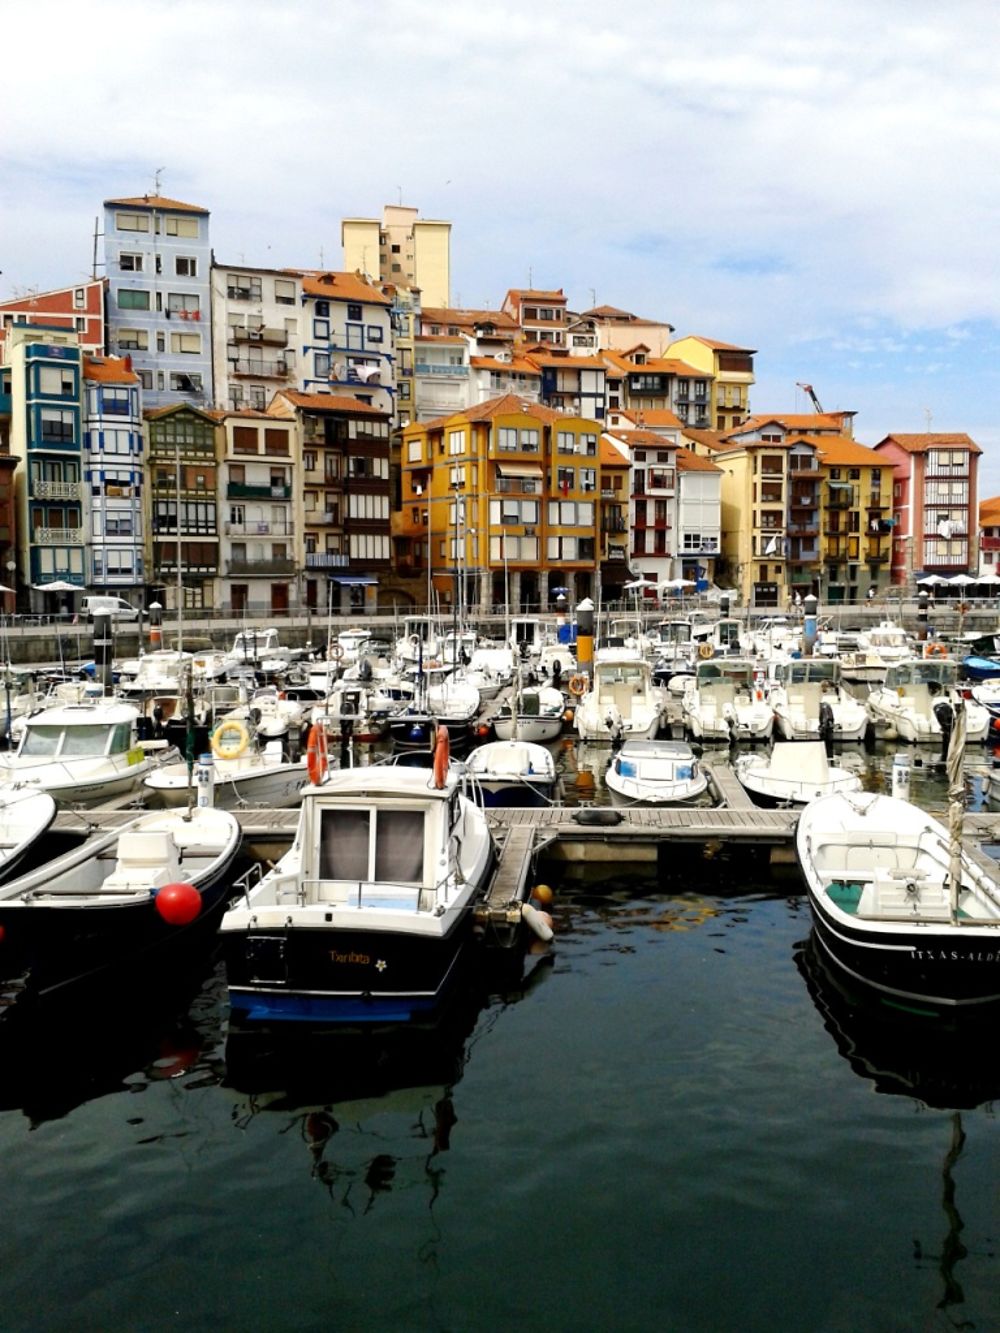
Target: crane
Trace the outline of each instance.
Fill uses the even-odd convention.
[[[823,414],[823,409],[817,397],[811,384],[800,382],[796,382],[796,386],[804,391],[808,396],[816,413]]]

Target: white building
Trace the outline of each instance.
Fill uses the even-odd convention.
[[[216,407],[228,410],[250,409],[262,411],[278,388],[299,388],[300,342],[304,324],[301,276],[293,272],[214,263],[211,274],[212,356]]]

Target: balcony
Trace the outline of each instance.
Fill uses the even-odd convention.
[[[271,536],[282,537],[290,537],[294,535],[294,526],[291,522],[287,523],[261,520],[240,523],[228,522],[224,524],[224,534],[235,537]]]
[[[601,522],[601,531],[605,533],[623,533],[627,531],[627,525],[624,517],[610,517],[604,516]]]
[[[984,535],[980,537],[980,549],[984,551],[995,551],[1000,550],[1000,536],[988,536]]]
[[[226,573],[231,576],[289,577],[295,575],[296,569],[294,560],[287,558],[268,558],[232,558],[227,562]]]
[[[254,486],[241,483],[229,482],[227,486],[227,499],[291,499],[292,485],[273,486],[261,485]]]
[[[81,497],[81,483],[31,479],[31,498],[44,500],[63,501],[78,501]]]
[[[230,330],[231,340],[237,343],[259,343],[264,345],[286,347],[288,343],[288,335],[285,330],[271,327],[265,327],[258,329],[251,329],[235,327]]]
[[[818,519],[814,518],[812,520],[806,521],[789,523],[787,527],[787,532],[790,537],[814,537],[818,535],[819,529]]]
[[[41,527],[33,530],[31,537],[32,545],[53,546],[59,546],[82,545],[85,538],[85,531],[82,527],[76,528]]]
[[[283,359],[273,360],[267,360],[252,358],[241,358],[229,361],[230,373],[236,376],[249,376],[257,378],[287,378],[292,372],[289,363]]]
[[[880,552],[878,553],[870,553],[864,556],[866,563],[874,565],[879,565],[888,563],[891,557],[889,552]]]
[[[462,365],[441,365],[425,363],[415,363],[413,370],[414,376],[457,378],[466,377],[469,373],[469,367]]]
[[[307,553],[305,557],[305,565],[307,569],[343,569],[349,566],[349,555],[336,553],[317,553]]]

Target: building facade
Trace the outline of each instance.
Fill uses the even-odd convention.
[[[216,408],[234,412],[243,408],[262,412],[278,387],[302,387],[299,380],[301,338],[303,321],[301,276],[293,272],[214,263],[211,270],[211,317],[214,400]]]
[[[448,306],[450,297],[450,221],[419,218],[419,209],[401,205],[386,205],[381,219],[348,218],[342,219],[341,230],[344,269],[396,286],[419,290],[424,301],[433,306]]]
[[[352,397],[394,417],[395,413],[394,337],[392,318],[392,298],[354,273],[329,272],[305,274],[302,280],[302,391],[311,394],[329,392]]]
[[[143,601],[145,577],[144,550],[144,444],[141,390],[137,375],[126,359],[91,355],[83,360],[85,403],[84,436],[84,480],[87,503],[86,525],[89,536],[88,585],[98,592],[123,596],[138,606]]]
[[[211,328],[209,212],[205,208],[156,195],[104,201],[104,251],[108,287],[107,350],[118,356],[130,355],[142,388],[146,409],[181,402],[207,408],[213,401]]]
[[[105,279],[92,278],[79,283],[43,292],[31,291],[0,303],[0,364],[4,361],[4,347],[7,330],[16,324],[29,324],[70,330],[76,333],[82,351],[86,354],[102,354],[105,348]]]
[[[754,350],[694,335],[690,335],[670,343],[666,355],[689,364],[712,377],[707,428],[724,432],[736,427],[748,417],[750,409],[750,390],[754,382]],[[701,424],[692,419],[689,423],[693,426]]]
[[[176,611],[178,605],[194,611],[219,607],[220,553],[218,516],[220,439],[222,414],[182,404],[152,410],[145,414],[146,457],[146,563],[149,600]]]
[[[915,577],[934,574],[945,577],[961,573],[974,573],[978,562],[973,539],[978,532],[978,466],[981,449],[966,433],[929,433],[919,434],[892,433],[874,446],[893,466],[892,522],[892,583],[906,585]]]

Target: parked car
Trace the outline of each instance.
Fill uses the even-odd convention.
[[[99,615],[109,616],[113,619],[133,621],[137,621],[143,612],[133,606],[126,600],[120,597],[108,595],[91,595],[83,598],[81,606],[81,614],[90,620]]]

